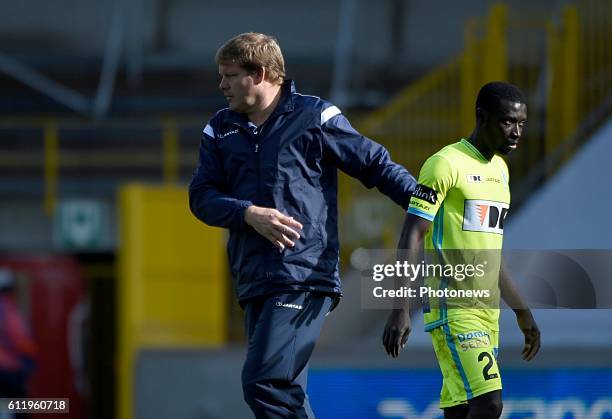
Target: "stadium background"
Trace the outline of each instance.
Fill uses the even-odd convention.
[[[201,126],[223,103],[213,58],[217,46],[236,33],[252,30],[275,34],[284,51],[288,72],[302,92],[329,98],[342,108],[356,127],[390,148],[393,157],[416,174],[426,156],[462,135],[468,135],[473,124],[473,100],[480,84],[504,78],[522,87],[528,95],[529,125],[519,151],[510,158],[514,207],[507,226],[506,245],[519,249],[612,249],[612,234],[609,157],[612,153],[610,23],[612,4],[605,0],[526,2],[383,0],[224,2],[179,0],[53,1],[3,2],[0,47],[0,266],[12,271],[18,287],[20,307],[30,324],[38,350],[37,367],[29,383],[30,397],[71,397],[71,418],[249,418],[238,381],[244,354],[241,312],[233,300],[224,253],[225,232],[198,224],[187,212],[186,186],[196,162]],[[341,237],[345,299],[328,321],[312,362],[309,389],[318,418],[391,418],[436,417],[440,377],[427,336],[420,330],[418,317],[407,349],[398,361],[385,358],[380,340],[386,312],[360,309],[358,274],[351,264],[361,249],[394,247],[403,213],[382,197],[343,176],[341,183]],[[521,338],[508,312],[503,311],[500,360],[505,383],[506,417],[612,418],[612,335],[610,310],[539,310],[536,315],[543,332],[543,350],[529,366],[519,360]]]

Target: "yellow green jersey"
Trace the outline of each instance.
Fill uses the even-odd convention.
[[[491,330],[498,330],[499,306],[499,290],[498,285],[504,222],[510,204],[509,177],[508,167],[502,158],[496,154],[489,162],[466,138],[445,147],[427,159],[421,169],[417,186],[411,198],[408,212],[432,222],[425,236],[424,249],[428,252],[438,255],[441,261],[459,263],[458,254],[473,261],[478,251],[484,251],[486,278],[476,284],[490,284],[480,287],[492,289],[492,295],[487,299],[464,299],[458,306],[449,304],[446,297],[436,297],[424,300],[424,310],[425,330],[430,331],[450,321],[476,318]],[[458,281],[446,274],[426,277],[425,285],[438,290],[453,288],[457,289],[474,287],[475,281]]]

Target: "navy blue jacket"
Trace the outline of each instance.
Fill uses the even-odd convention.
[[[281,97],[274,111],[257,130],[245,116],[228,109],[219,110],[204,128],[200,148],[199,162],[189,188],[190,207],[195,216],[207,225],[229,228],[228,255],[239,301],[280,291],[301,290],[341,293],[338,268],[339,248],[337,225],[337,168],[360,180],[367,188],[375,187],[405,209],[416,183],[412,175],[400,165],[392,162],[385,148],[355,131],[338,108],[320,98],[296,93],[293,82],[288,80],[283,83]],[[280,252],[266,239],[244,222],[244,210],[252,204],[263,207],[274,208],[300,222],[304,227],[294,247]]]

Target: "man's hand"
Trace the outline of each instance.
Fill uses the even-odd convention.
[[[383,344],[388,355],[392,356],[394,358],[398,357],[400,350],[404,347],[409,335],[411,331],[411,322],[408,310],[402,309],[393,309],[388,318],[383,335]]]
[[[516,310],[517,322],[520,329],[524,335],[525,340],[524,347],[521,354],[523,360],[529,361],[535,357],[540,348],[540,331],[529,309],[523,309],[521,310]]]
[[[299,233],[303,226],[291,217],[286,216],[276,209],[270,208],[259,207],[252,205],[246,209],[244,217],[245,222],[255,229],[256,231],[271,242],[281,251],[287,247],[292,247],[296,244],[292,241],[301,238]]]

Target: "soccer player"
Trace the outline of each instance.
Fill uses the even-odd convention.
[[[229,229],[228,254],[239,302],[244,307],[248,348],[242,375],[244,398],[257,418],[313,418],[306,391],[308,364],[326,315],[338,301],[341,291],[338,267],[339,245],[337,227],[337,168],[358,179],[369,188],[376,187],[399,205],[406,207],[417,182],[408,171],[391,160],[385,148],[355,131],[337,107],[322,99],[297,93],[292,80],[286,80],[283,56],[276,40],[266,34],[246,33],[232,38],[217,51],[216,60],[221,78],[220,87],[229,107],[219,111],[204,128],[200,149],[200,159],[189,189],[191,210],[203,223]]]
[[[412,196],[398,246],[398,255],[411,250],[409,258],[416,261],[415,250],[424,248],[425,252],[450,259],[455,258],[458,251],[465,253],[486,250],[488,260],[494,262],[488,268],[495,279],[495,288],[515,312],[518,324],[525,337],[522,357],[529,362],[540,349],[540,332],[530,310],[525,306],[514,285],[500,263],[504,220],[510,204],[509,177],[507,165],[500,155],[506,155],[517,148],[527,118],[524,95],[516,86],[502,82],[493,82],[482,86],[476,101],[476,126],[470,137],[445,147],[427,159],[420,172],[417,188]],[[502,412],[501,379],[497,364],[499,309],[489,305],[476,309],[462,308],[458,305],[451,307],[448,300],[440,298],[433,301],[424,301],[425,330],[429,332],[443,377],[440,404],[446,419],[465,418],[498,418]],[[388,354],[396,358],[405,344],[411,329],[408,302],[402,307],[391,310],[384,330],[383,343]],[[438,289],[448,288],[453,278],[434,278]],[[426,284],[432,284],[432,278],[426,278]]]

